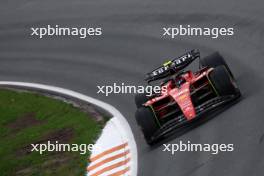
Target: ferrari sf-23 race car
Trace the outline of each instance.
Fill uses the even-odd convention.
[[[143,94],[136,94],[135,101],[137,108],[136,115],[135,113],[136,120],[144,135],[146,142],[150,145],[154,144],[159,139],[160,139],[173,130],[180,129],[196,119],[198,119],[206,112],[217,109],[219,107],[237,99],[241,96],[241,94],[233,75],[229,67],[222,56],[217,52],[201,59],[199,50],[192,50],[177,58],[167,62],[160,67],[147,74],[146,80],[149,84],[154,81],[161,80],[159,85],[162,91],[158,93],[154,93],[150,96]],[[188,70],[189,71],[183,70],[196,59],[199,59],[199,70],[195,72]]]

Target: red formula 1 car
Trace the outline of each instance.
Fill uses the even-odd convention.
[[[204,58],[200,58],[200,52],[197,50],[192,50],[182,56],[168,62],[167,62],[160,67],[147,74],[146,81],[149,83],[158,80],[162,80],[160,86],[162,91],[151,96],[147,96],[144,94],[137,94],[135,97],[135,101],[137,108],[136,115],[136,120],[141,129],[148,144],[152,144],[166,134],[174,129],[178,129],[201,117],[201,115],[220,106],[239,98],[241,95],[231,71],[221,55],[217,53],[215,53]],[[197,58],[199,59],[199,70],[195,72],[190,71],[185,71],[184,69]]]

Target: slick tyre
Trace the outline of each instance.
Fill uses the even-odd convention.
[[[216,92],[219,96],[223,96],[235,94],[237,93],[237,88],[236,84],[234,80],[231,76],[229,72],[227,70],[225,66],[222,65],[217,67],[215,69],[209,73],[209,79],[212,85]]]
[[[136,94],[135,97],[135,103],[137,108],[143,107],[141,106],[148,101],[148,96],[147,98],[146,94],[142,94],[144,93],[140,94]]]
[[[152,139],[153,134],[157,131],[159,127],[156,121],[156,118],[151,109],[147,107],[139,107],[141,108],[137,109],[136,114],[135,113],[136,120],[139,126],[140,126],[143,133],[145,139],[148,144],[151,145],[153,144],[153,140]]]
[[[225,66],[231,77],[234,78],[233,74],[230,69],[224,58],[217,52],[214,53],[206,57],[202,58],[201,57],[200,64],[204,67],[212,67],[214,68],[221,65]]]

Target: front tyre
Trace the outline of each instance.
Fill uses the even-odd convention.
[[[215,68],[214,69],[214,70],[209,73],[209,79],[213,87],[218,95],[221,96],[232,95],[237,93],[237,88],[236,84],[234,80],[228,71],[225,66],[222,65]]]
[[[141,108],[137,109],[136,114],[135,113],[136,120],[139,126],[140,126],[143,133],[144,137],[146,141],[149,145],[153,144],[152,139],[153,134],[159,129],[159,125],[157,123],[156,118],[152,110],[148,107],[139,107]]]
[[[234,78],[233,74],[230,69],[224,58],[217,52],[214,52],[214,53],[210,55],[203,58],[201,58],[200,62],[203,67],[210,67],[215,68],[222,65],[225,66],[231,77]]]

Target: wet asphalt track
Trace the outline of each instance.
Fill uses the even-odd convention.
[[[264,47],[263,42],[264,36],[263,4],[261,0],[245,1],[226,0],[222,1],[213,0],[193,1],[189,0],[177,2],[173,0],[167,1],[135,1],[119,0],[105,1],[63,0],[51,1],[13,0],[7,1],[0,0],[0,80],[35,82],[54,85],[75,90],[107,102],[117,107],[126,117],[132,128],[137,142],[139,154],[139,176],[159,176],[163,175],[172,176],[241,176],[256,175],[260,176],[264,174],[264,108],[263,101],[264,93],[263,89],[264,81]],[[174,136],[164,142],[177,143],[181,140],[185,141],[189,140],[193,143],[234,143],[235,151],[231,153],[221,153],[216,155],[200,152],[178,152],[173,156],[168,153],[162,152],[163,147],[158,145],[151,149],[145,144],[135,123],[134,116],[135,108],[132,95],[112,95],[108,97],[96,94],[97,90],[96,85],[112,84],[113,82],[139,85],[142,81],[144,74],[167,59],[193,48],[198,48],[204,56],[216,50],[220,51],[226,58],[236,76],[244,99],[206,123],[178,137]],[[47,24],[57,24],[69,26],[84,26],[88,24],[103,27],[104,37],[87,39],[65,38],[35,39],[30,37],[30,27]],[[215,39],[196,37],[170,39],[166,38],[160,38],[163,26],[173,26],[171,25],[184,24],[198,25],[202,27],[235,27],[235,36]]]

